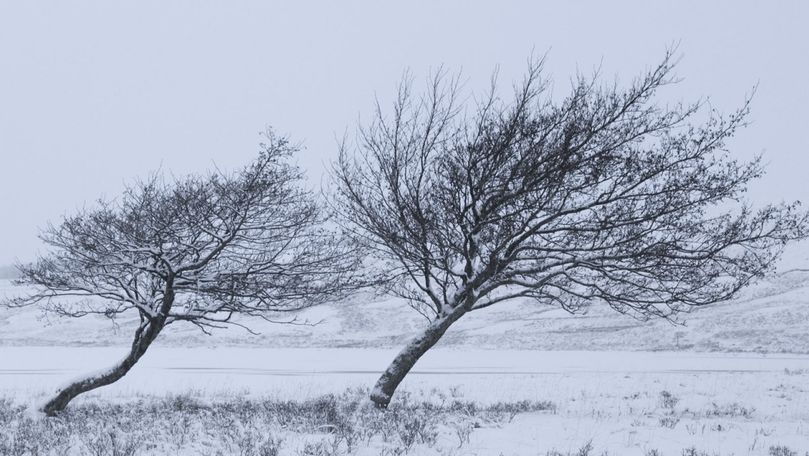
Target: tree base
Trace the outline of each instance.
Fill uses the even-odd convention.
[[[391,395],[388,395],[376,389],[370,395],[371,402],[372,401],[377,409],[386,410],[391,400]]]

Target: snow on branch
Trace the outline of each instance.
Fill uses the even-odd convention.
[[[219,172],[171,179],[159,174],[131,185],[116,200],[100,201],[93,207],[66,217],[60,224],[46,226],[41,235],[51,252],[31,264],[20,265],[22,276],[17,283],[35,286],[36,292],[10,301],[11,306],[45,303],[45,309],[69,316],[99,314],[111,317],[135,309],[145,322],[159,318],[165,324],[177,321],[188,321],[203,328],[231,324],[233,314],[259,315],[269,312],[294,310],[336,298],[359,285],[354,274],[358,257],[354,249],[337,231],[326,229],[327,216],[311,194],[300,187],[302,172],[288,161],[297,148],[270,132],[256,161],[231,174]]]
[[[334,204],[346,229],[387,265],[389,290],[412,301],[413,306],[438,318],[460,305],[474,311],[513,298],[529,298],[573,311],[599,301],[631,316],[674,318],[678,312],[729,298],[756,277],[770,270],[786,242],[807,236],[807,215],[795,204],[772,205],[755,210],[744,204],[743,195],[749,183],[763,174],[760,158],[741,163],[726,150],[727,142],[747,120],[749,99],[736,111],[723,116],[702,102],[661,105],[654,98],[661,87],[675,83],[673,52],[668,52],[661,62],[625,86],[601,83],[598,74],[577,77],[566,98],[557,101],[548,94],[541,61],[531,61],[525,78],[509,99],[499,97],[494,86],[484,98],[460,96],[457,81],[442,72],[429,81],[423,97],[413,96],[412,80],[404,80],[389,115],[377,107],[375,120],[360,129],[356,141],[345,141],[334,171],[336,193]],[[460,100],[480,100],[466,105]]]

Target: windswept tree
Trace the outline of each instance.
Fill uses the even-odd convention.
[[[360,127],[356,142],[344,142],[334,173],[336,192],[334,203],[355,239],[371,248],[382,270],[388,270],[387,291],[404,298],[431,321],[395,358],[372,390],[371,398],[379,407],[387,406],[395,390],[420,357],[437,343],[450,326],[468,313],[510,300],[521,299],[574,312],[591,305],[606,305],[619,312],[643,319],[657,316],[675,321],[679,312],[725,300],[772,267],[786,242],[806,236],[806,215],[793,204],[770,205],[753,210],[741,197],[749,183],[763,174],[760,160],[738,161],[724,145],[745,122],[749,104],[728,115],[717,114],[703,103],[666,105],[655,102],[658,89],[673,82],[671,52],[662,61],[626,86],[600,84],[598,75],[576,78],[566,98],[554,100],[542,75],[542,62],[531,62],[524,80],[507,100],[497,96],[496,83],[486,97],[468,107],[459,101],[456,80],[439,75],[422,96],[413,96],[410,81],[403,82],[390,114],[378,106],[372,123]]]
[[[302,173],[288,161],[296,149],[285,139],[269,134],[258,158],[240,171],[170,179],[158,176],[129,187],[118,200],[100,201],[96,207],[65,218],[59,225],[46,227],[40,237],[51,247],[51,252],[29,265],[22,265],[20,284],[34,286],[35,293],[12,300],[11,305],[43,304],[46,310],[72,317],[98,314],[113,318],[131,312],[140,316],[129,351],[119,363],[100,373],[78,380],[58,391],[41,409],[50,416],[64,409],[75,396],[121,379],[137,362],[167,325],[185,321],[205,331],[228,324],[242,324],[232,319],[239,314],[269,318],[272,312],[295,310],[334,299],[353,287],[356,261],[351,249],[324,227],[322,211],[310,193],[301,188]]]

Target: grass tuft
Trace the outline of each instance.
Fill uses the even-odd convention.
[[[351,390],[338,395],[326,395],[305,401],[235,398],[204,402],[190,395],[144,398],[125,403],[78,402],[56,417],[33,419],[25,414],[25,408],[5,399],[0,399],[0,455],[20,456],[56,454],[61,455],[122,456],[178,454],[262,456],[289,454],[326,456],[351,454],[362,447],[374,447],[390,455],[418,454],[417,448],[434,448],[442,437],[456,441],[461,446],[469,442],[469,434],[474,429],[511,420],[519,413],[556,411],[552,403],[524,401],[485,406],[455,398],[438,402],[416,401],[406,392],[402,392],[386,411],[377,410],[367,399],[367,390]]]

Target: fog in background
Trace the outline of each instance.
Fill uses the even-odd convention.
[[[307,148],[298,158],[316,189],[337,152],[336,139],[371,114],[375,93],[384,102],[391,99],[404,70],[409,69],[418,82],[440,65],[462,71],[466,89],[484,91],[495,65],[504,84],[521,77],[528,55],[548,52],[547,73],[554,78],[554,94],[563,94],[577,69],[587,73],[600,64],[603,76],[625,82],[660,60],[666,47],[678,42],[682,60],[677,72],[685,80],[662,94],[667,101],[709,96],[713,105],[726,113],[739,106],[757,83],[750,127],[740,132],[730,146],[741,158],[764,152],[769,175],[750,190],[754,202],[809,199],[806,184],[809,115],[808,2],[501,2],[440,1],[402,2],[226,2],[179,1],[99,2],[5,2],[0,5],[0,265],[32,259],[43,247],[36,237],[39,227],[103,196],[115,197],[125,184],[158,168],[180,175],[212,168],[232,169],[250,161],[258,150],[259,132],[269,125]]]

